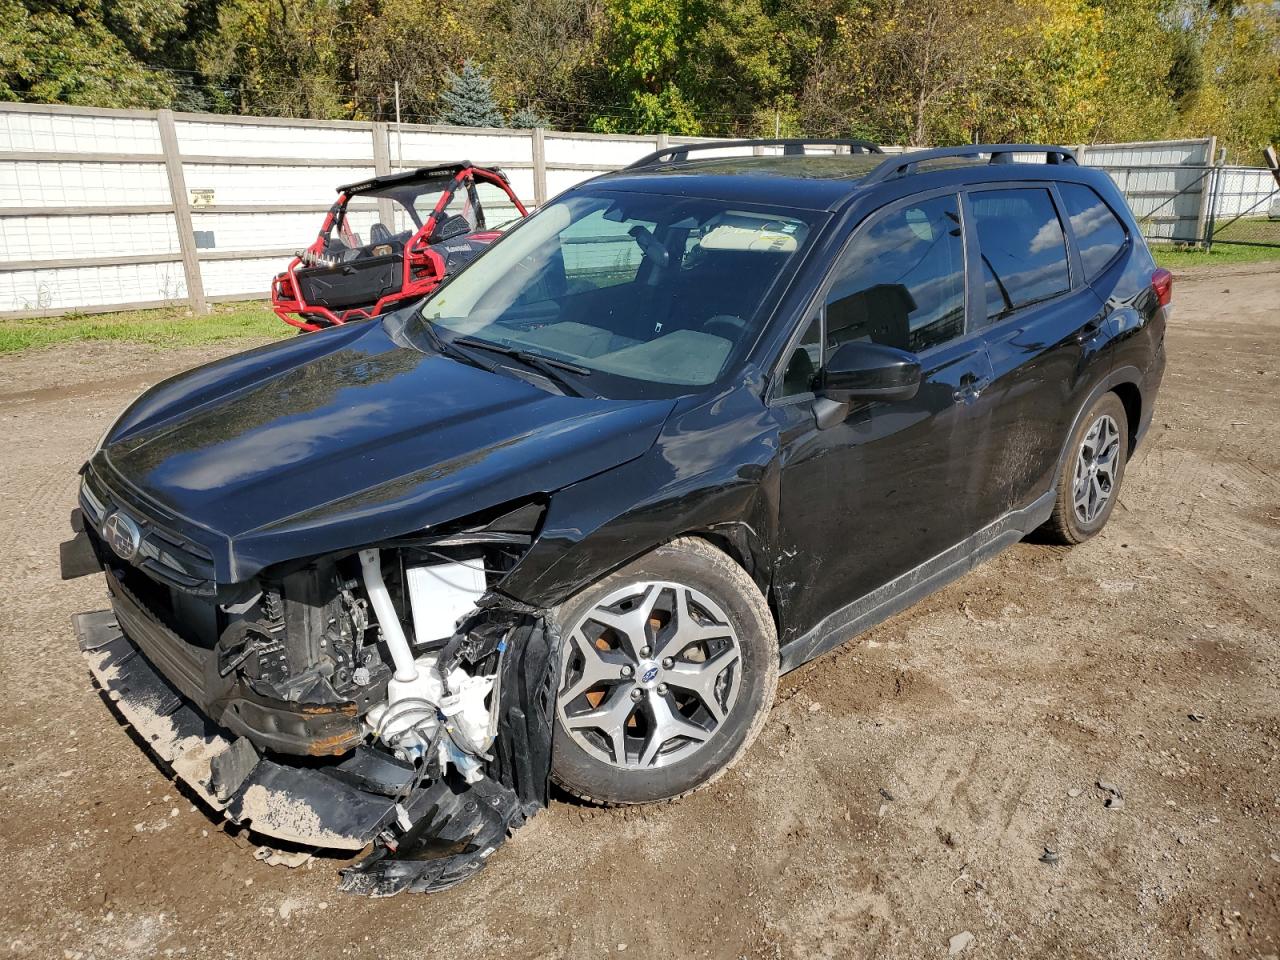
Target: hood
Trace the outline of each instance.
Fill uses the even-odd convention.
[[[509,374],[493,373],[393,340],[383,322],[365,322],[297,338],[202,367],[159,384],[132,405],[109,432],[90,467],[107,484],[191,528],[181,531],[212,550],[217,581],[238,582],[274,563],[352,547],[415,531],[521,498],[555,490],[635,458],[651,447],[674,402],[562,397]]]

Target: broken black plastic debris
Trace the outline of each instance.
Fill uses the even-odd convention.
[[[446,889],[476,874],[516,828],[548,803],[554,690],[560,654],[560,637],[543,616],[530,617],[525,609],[506,608],[482,618],[475,615],[461,626],[473,639],[482,642],[496,631],[506,638],[509,654],[502,658],[500,688],[502,692],[497,736],[487,777],[472,784],[461,783],[452,775],[416,789],[403,802],[403,817],[412,825],[400,835],[390,829],[376,841],[373,853],[355,865],[342,871],[341,891],[376,897],[388,897],[404,891],[428,893]]]
[[[380,837],[373,852],[361,862],[342,871],[341,890],[377,898],[393,896],[401,892],[437,892],[473,876],[525,818],[516,792],[488,778],[469,785],[457,783],[451,775],[416,793],[406,806],[413,826],[391,844]]]

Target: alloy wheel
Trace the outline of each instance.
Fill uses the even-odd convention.
[[[1114,419],[1108,415],[1103,415],[1092,424],[1082,441],[1075,465],[1073,488],[1073,504],[1076,517],[1082,523],[1092,523],[1101,513],[1111,499],[1116,488],[1120,451],[1120,431]]]
[[[718,605],[695,588],[672,582],[639,582],[608,594],[582,617],[566,635],[566,652],[557,709],[563,730],[587,753],[619,768],[638,769],[661,767],[689,757],[712,739],[737,699],[741,677],[741,651],[736,631]]]

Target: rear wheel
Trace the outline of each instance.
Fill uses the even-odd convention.
[[[1044,528],[1054,540],[1064,544],[1080,543],[1098,533],[1106,523],[1118,499],[1127,458],[1128,444],[1127,413],[1117,394],[1107,393],[1096,401],[1079,423],[1071,439],[1067,460],[1059,480],[1054,512]]]
[[[757,587],[740,567],[705,541],[686,537],[660,547],[570,599],[554,613],[565,641],[556,704],[552,770],[555,781],[580,798],[603,803],[632,804],[675,798],[710,782],[745,752],[763,724],[775,690],[778,671],[777,641],[772,617]]]

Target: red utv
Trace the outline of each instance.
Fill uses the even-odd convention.
[[[528,214],[501,171],[463,162],[382,176],[338,188],[339,198],[329,211],[317,239],[271,282],[272,307],[281,319],[305,332],[375,316],[430,294],[444,278],[472,260],[509,225]]]

